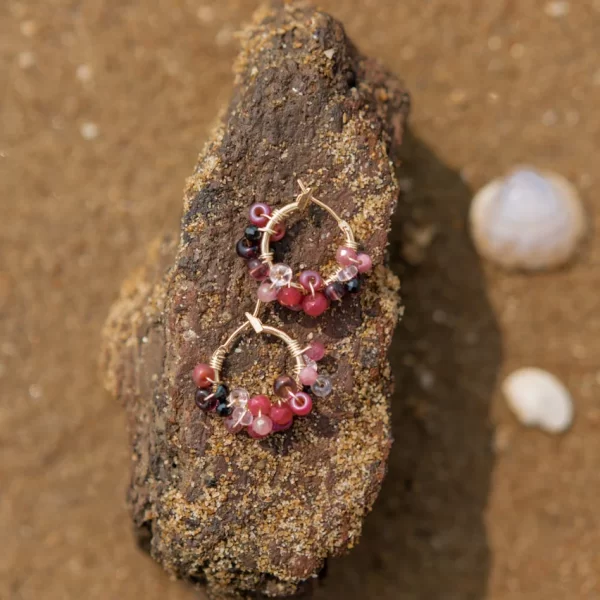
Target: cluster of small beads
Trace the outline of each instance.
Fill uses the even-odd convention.
[[[276,379],[273,390],[276,398],[274,402],[266,395],[250,396],[247,390],[240,388],[234,389],[229,393],[225,385],[214,383],[215,372],[209,364],[201,363],[195,367],[192,376],[197,388],[195,400],[198,407],[205,412],[213,411],[225,418],[225,426],[232,434],[245,430],[252,438],[261,439],[271,434],[289,429],[292,425],[294,418],[308,415],[312,409],[312,399],[308,392],[310,390],[315,396],[326,397],[332,390],[331,382],[327,376],[319,375],[316,362],[324,356],[325,351],[321,342],[313,342],[304,355],[306,365],[300,374],[299,379],[304,389],[299,390],[295,381],[289,375],[282,375]],[[214,385],[216,389],[210,392],[210,388]]]
[[[360,275],[371,270],[372,260],[367,253],[357,253],[353,248],[340,247],[335,256],[340,267],[334,280],[326,284],[320,273],[313,270],[303,270],[298,277],[299,285],[292,285],[293,273],[292,268],[284,264],[275,264],[270,267],[259,259],[261,232],[259,228],[267,226],[272,209],[264,203],[252,204],[250,210],[250,218],[252,225],[246,228],[245,235],[237,244],[236,248],[238,255],[247,260],[250,275],[261,283],[257,292],[258,299],[265,303],[276,301],[283,306],[295,311],[303,311],[309,316],[318,317],[328,309],[331,301],[339,301],[348,293],[357,293],[360,288]],[[271,241],[279,241],[285,234],[285,229],[282,224],[278,224],[276,233],[271,236]]]
[[[248,270],[250,275],[258,281],[262,281],[267,278],[269,271],[268,265],[262,262],[259,258],[261,252],[260,247],[260,242],[262,234],[260,228],[264,228],[268,224],[272,211],[271,207],[264,203],[254,203],[250,209],[250,219],[251,225],[245,228],[244,237],[239,240],[236,245],[236,251],[239,256],[247,261]],[[274,242],[280,241],[285,235],[285,227],[281,224],[277,225],[275,233],[271,235],[271,241]]]
[[[215,411],[219,416],[225,417],[230,416],[233,410],[229,403],[229,390],[225,385],[215,382],[215,372],[213,367],[205,363],[199,363],[194,369],[192,373],[192,378],[197,388],[195,395],[195,402],[198,407],[205,412]],[[210,389],[214,387],[214,391]]]

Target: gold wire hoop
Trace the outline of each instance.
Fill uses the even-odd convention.
[[[313,196],[311,188],[307,187],[301,180],[297,180],[298,184],[301,190],[295,201],[281,208],[275,210],[268,218],[269,220],[266,226],[260,229],[263,233],[261,241],[261,254],[258,258],[268,265],[269,269],[273,267],[273,253],[270,249],[270,244],[271,236],[276,232],[275,227],[283,221],[288,216],[298,211],[304,211],[311,202],[323,209],[331,215],[344,235],[345,239],[345,246],[354,250],[358,250],[358,245],[355,240],[354,234],[348,222],[343,219],[329,206]],[[336,281],[337,277],[334,275],[325,280],[325,285]],[[290,282],[290,285],[299,289],[304,289],[298,282]]]
[[[247,329],[252,328],[256,333],[260,334],[264,333],[272,335],[284,342],[295,361],[294,373],[296,382],[301,386],[299,379],[300,373],[307,366],[303,354],[308,348],[302,348],[298,342],[282,331],[274,327],[264,324],[258,316],[261,306],[261,302],[259,299],[253,313],[245,313],[246,321],[241,325],[229,336],[225,342],[218,347],[211,357],[209,364],[214,370],[214,384],[220,384],[222,367],[226,357],[238,339],[245,333]]]

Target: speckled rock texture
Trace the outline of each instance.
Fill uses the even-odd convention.
[[[124,404],[128,417],[132,454],[132,472],[128,501],[140,540],[169,572],[205,586],[210,597],[284,596],[299,593],[321,572],[327,558],[341,554],[358,542],[363,522],[380,489],[391,444],[389,404],[392,382],[386,354],[399,312],[398,281],[385,266],[387,235],[399,191],[394,173],[396,152],[401,142],[409,104],[405,89],[375,62],[358,55],[338,21],[304,3],[277,3],[258,12],[252,25],[243,33],[233,98],[188,180],[179,242],[167,237],[151,247],[147,263],[128,280],[111,312],[104,331],[103,369],[107,388]],[[194,406],[191,370],[196,363],[205,360],[254,307],[257,287],[233,248],[243,231],[251,202],[264,201],[278,207],[291,201],[298,192],[297,177],[310,184],[317,195],[350,222],[358,239],[377,265],[359,295],[351,296],[316,320],[274,307],[267,308],[262,319],[283,329],[302,344],[319,337],[328,347],[321,369],[332,377],[334,393],[316,401],[312,415],[296,421],[292,429],[258,442],[243,434],[229,435],[219,417],[202,413]],[[277,249],[277,258],[295,267],[331,267],[341,235],[333,219],[315,206],[303,216],[288,222],[288,233]],[[274,377],[291,369],[290,359],[280,341],[252,334],[243,340],[225,363],[225,381],[231,386],[242,385],[253,393],[269,393]]]

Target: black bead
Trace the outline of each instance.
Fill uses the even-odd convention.
[[[226,417],[231,415],[234,409],[234,407],[229,405],[225,402],[222,402],[217,405],[216,410],[217,414],[222,417]]]
[[[251,259],[256,258],[260,255],[260,250],[259,245],[253,242],[248,241],[246,238],[242,238],[237,242],[236,247],[236,251],[238,255],[242,258],[247,259]]]
[[[245,228],[244,234],[246,239],[252,242],[256,242],[260,240],[262,233],[257,226],[251,225]]]
[[[360,290],[361,284],[361,283],[360,279],[356,278],[349,280],[345,285],[346,290],[350,293],[356,293]]]
[[[197,389],[195,393],[195,402],[198,407],[199,408],[204,411],[207,412],[215,408],[218,402],[214,394],[210,390],[206,389]]]
[[[225,385],[221,384],[219,384],[214,394],[215,397],[218,403],[220,403],[226,400],[229,394],[229,390],[228,389]]]
[[[342,299],[346,295],[347,291],[342,282],[333,282],[326,286],[324,292],[327,298],[331,301],[338,301]]]
[[[308,393],[312,393],[312,390],[310,386],[304,385],[303,384],[302,390],[303,392]]]

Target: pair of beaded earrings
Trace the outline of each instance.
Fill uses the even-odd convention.
[[[237,255],[246,260],[250,276],[260,283],[257,293],[258,299],[254,312],[245,314],[246,319],[213,354],[208,363],[199,363],[193,370],[192,377],[197,389],[195,393],[195,403],[203,412],[214,412],[224,419],[225,426],[232,434],[245,430],[252,438],[261,439],[272,433],[289,429],[295,417],[307,416],[313,409],[313,396],[325,397],[333,390],[329,377],[318,373],[317,363],[326,353],[322,343],[313,340],[306,349],[282,331],[263,323],[259,317],[262,305],[277,301],[281,306],[316,317],[324,313],[332,302],[339,301],[348,293],[357,293],[360,289],[360,276],[372,269],[372,260],[366,253],[359,253],[352,229],[335,211],[312,195],[310,188],[298,181],[301,192],[294,202],[274,211],[266,203],[255,203],[250,208],[250,224],[236,246]],[[338,268],[326,277],[314,270],[303,270],[296,281],[291,267],[282,263],[274,263],[273,245],[282,240],[286,232],[284,220],[293,213],[306,210],[311,202],[329,213],[336,221],[345,238],[336,253]],[[259,334],[269,334],[283,341],[295,362],[293,375],[284,374],[276,378],[273,386],[274,398],[261,394],[251,396],[247,389],[239,388],[230,391],[221,379],[222,368],[227,355],[239,340],[250,329]]]

